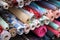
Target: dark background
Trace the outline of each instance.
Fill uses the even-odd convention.
[[[10,39],[11,40],[29,40],[27,39],[32,40],[41,40],[43,39],[36,36],[36,35],[31,32],[30,33],[26,35],[26,34],[21,35],[17,35],[17,36]],[[56,38],[53,40],[60,40],[60,38]]]

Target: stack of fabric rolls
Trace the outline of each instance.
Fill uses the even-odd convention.
[[[8,40],[12,37],[15,37],[17,34],[21,36],[22,34],[22,38],[23,37],[25,38],[24,39],[28,40],[29,39],[25,37],[25,36],[29,35],[28,34],[31,30],[33,33],[34,34],[40,38],[42,38],[44,40],[52,40],[56,37],[59,38],[60,36],[60,1],[56,0],[30,0],[32,1],[28,0],[24,1],[26,0],[0,0],[0,39],[3,40]],[[23,34],[27,34],[27,35],[25,35]]]

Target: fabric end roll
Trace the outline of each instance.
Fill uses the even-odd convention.
[[[17,35],[17,31],[16,28],[12,28],[10,29],[9,30],[9,31],[11,35],[11,37],[15,37]]]
[[[21,30],[17,29],[17,33],[18,35],[22,35],[24,33],[24,29],[23,28],[19,29]]]
[[[9,29],[9,25],[0,17],[0,25],[2,26],[4,30],[8,30]]]
[[[3,32],[1,34],[1,39],[4,40],[9,40],[11,38],[11,34],[7,31],[3,30]]]
[[[51,20],[47,17],[43,15],[39,20],[41,25],[45,25],[44,24],[48,25],[50,21]]]
[[[45,36],[45,35],[47,31],[46,27],[44,26],[39,26],[41,27],[37,28],[32,32],[35,34],[39,37],[41,37]]]
[[[30,21],[29,25],[31,30],[34,30],[36,27],[33,21]]]
[[[27,34],[30,32],[30,26],[27,24],[23,24],[27,27],[24,28],[24,33]]]
[[[54,19],[54,13],[53,15],[52,10],[48,10],[48,11],[49,12],[44,15],[47,16],[50,20],[51,21],[55,20]]]
[[[53,13],[55,18],[57,19],[60,15],[60,14],[59,10],[56,10],[51,12]]]
[[[4,7],[2,8],[4,9],[8,9],[9,7],[9,6],[6,2],[0,1],[0,6]]]
[[[46,26],[48,30],[50,30],[55,36],[56,34],[57,39],[58,37],[59,39],[60,35],[59,31],[56,30],[49,26]]]
[[[18,5],[21,9],[24,5],[24,0],[15,0],[18,2]]]
[[[38,28],[39,28],[40,25],[41,27],[39,20],[35,19],[34,18],[33,22],[37,29]]]

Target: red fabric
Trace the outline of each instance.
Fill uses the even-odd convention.
[[[23,8],[27,10],[32,13],[34,13],[37,19],[41,17],[41,16],[37,11],[33,9],[29,6],[24,6]]]
[[[0,35],[2,33],[3,29],[1,25],[0,26]]]

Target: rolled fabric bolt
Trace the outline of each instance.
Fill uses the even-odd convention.
[[[0,26],[0,35],[2,33],[3,29],[1,25]]]
[[[18,2],[18,5],[21,9],[24,5],[24,0],[15,0]]]
[[[25,23],[29,23],[30,19],[30,17],[28,15],[16,8],[10,8],[9,11],[10,11],[20,20]],[[16,13],[16,11],[17,11],[17,12]]]
[[[15,4],[17,3],[13,0],[5,0],[5,3],[6,1],[9,5],[9,7],[13,7],[14,6],[19,4]]]
[[[45,36],[45,35],[47,31],[46,27],[44,26],[40,26],[40,27],[35,29],[34,31],[33,29],[33,33],[37,35],[38,37],[42,37]]]
[[[33,21],[30,21],[29,25],[31,30],[34,30],[36,27]]]
[[[30,32],[30,26],[27,24],[23,24],[27,27],[24,28],[24,33],[27,34]]]
[[[48,2],[58,7],[59,9],[60,7],[60,2],[58,1],[53,1],[52,0],[48,1]]]
[[[53,21],[55,16],[54,15],[52,12],[52,10],[48,10],[48,11],[49,12],[44,15],[46,16],[51,20],[49,21]]]
[[[30,26],[28,24],[24,24],[18,20],[19,23],[23,26],[24,26],[24,33],[27,34],[30,32]]]
[[[23,8],[31,13],[33,13],[38,20],[41,16],[39,13],[40,12],[38,12],[34,9],[29,6],[24,6]]]
[[[48,30],[49,30],[55,35],[59,38],[60,37],[60,33],[56,30],[49,26],[46,26]]]
[[[50,40],[50,39],[46,34],[43,38],[43,40]]]
[[[9,6],[6,2],[0,1],[0,6],[4,8],[4,9],[8,9],[9,7]]]
[[[58,9],[56,6],[44,1],[40,1],[42,2],[37,2],[37,4],[38,4],[43,7],[47,9],[50,9],[51,10],[52,9],[52,13],[53,13],[55,18],[58,18],[60,14],[57,9]],[[44,3],[44,4],[43,5],[43,3]],[[41,4],[42,5],[40,5],[40,4]],[[49,6],[49,4],[50,4],[50,5]],[[54,11],[53,12],[53,10],[54,10]],[[51,7],[51,8],[50,8],[50,7]]]
[[[54,20],[54,24],[55,22],[58,26],[59,24],[59,28],[58,29],[60,33],[60,23],[60,22],[56,20]]]
[[[39,28],[40,27],[40,23],[39,20],[35,19],[33,21],[34,25],[35,23],[36,28]]]
[[[35,15],[32,13],[31,13],[28,11],[24,9],[19,9],[22,10],[25,14],[29,15],[31,20],[35,19]]]
[[[36,2],[37,4],[45,8],[46,8],[54,10],[58,9],[56,6],[44,1],[40,1],[42,2]],[[43,3],[44,3],[44,4],[43,5]]]
[[[44,24],[48,25],[50,21],[50,19],[48,17],[44,16],[43,16],[39,19],[40,25],[44,25]]]
[[[60,15],[60,14],[59,10],[56,10],[51,12],[53,13],[55,18],[58,18]]]
[[[9,31],[11,35],[11,37],[15,37],[17,35],[17,31],[16,28],[12,28],[10,29],[9,30]]]
[[[36,8],[42,15],[48,12],[47,11],[46,9],[41,7],[34,2],[31,2],[30,6]]]
[[[50,26],[54,29],[60,31],[60,26],[57,24],[53,22],[50,22],[49,25]]]
[[[0,16],[0,24],[4,30],[9,30],[9,26]]]
[[[13,28],[14,26],[17,30],[17,34],[18,32],[20,36],[21,35],[25,32],[24,31],[25,25],[23,24],[21,24],[23,23],[19,21],[14,15],[10,14],[6,13],[8,14],[4,14],[2,17],[6,19],[7,21],[13,25]]]
[[[46,35],[52,39],[50,40],[55,39],[55,35],[53,34],[54,33],[49,30],[48,29]]]
[[[7,31],[3,30],[3,32],[1,34],[1,39],[4,40],[9,40],[11,38],[11,34]]]

